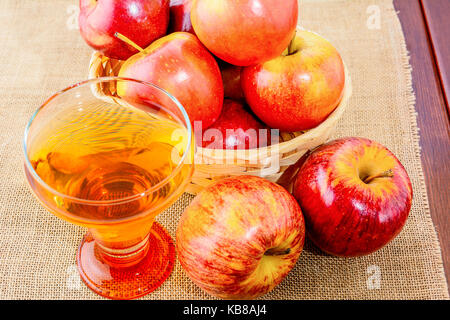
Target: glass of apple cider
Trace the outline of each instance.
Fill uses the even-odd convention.
[[[58,217],[89,229],[77,251],[77,264],[82,280],[95,292],[105,297],[116,299],[130,299],[142,296],[156,289],[170,274],[173,268],[175,256],[173,241],[165,229],[153,219],[182,194],[192,175],[195,146],[190,122],[186,112],[180,103],[168,93],[152,84],[125,78],[109,77],[89,80],[72,86],[57,93],[47,100],[34,114],[26,127],[24,139],[25,165],[25,174],[31,189],[43,206]]]

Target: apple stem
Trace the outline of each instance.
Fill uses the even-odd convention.
[[[144,51],[144,49],[132,41],[127,37],[118,32],[115,32],[114,35],[117,38],[123,41],[136,49],[140,52]]]
[[[293,50],[294,42],[296,37],[297,29],[296,31],[295,29],[294,34],[289,44],[288,49],[288,55],[292,55],[290,54],[294,53],[294,48]]]
[[[265,255],[269,255],[273,256],[289,254],[291,250],[288,248],[284,250],[277,250],[274,248],[268,250],[263,254]]]
[[[379,178],[393,177],[393,174],[392,169],[390,169],[381,173],[369,176],[363,179],[363,182],[367,184],[374,180],[374,179]]]

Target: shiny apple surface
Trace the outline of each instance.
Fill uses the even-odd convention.
[[[412,188],[410,180],[406,171],[398,159],[387,148],[376,142],[362,138],[342,138],[323,145],[310,154],[302,166],[295,180],[293,192],[301,207],[304,214],[309,238],[320,248],[327,253],[340,256],[358,256],[371,253],[381,248],[398,235],[406,221],[411,207],[412,197]]]
[[[241,83],[247,102],[258,117],[270,127],[291,132],[310,129],[315,127],[325,120],[328,116],[338,105],[342,98],[345,81],[345,75],[343,62],[337,50],[326,40],[320,36],[306,30],[297,30],[295,39],[282,55],[271,60],[244,68],[241,74]]]
[[[120,69],[119,76],[150,82],[164,89],[174,96],[185,108],[192,123],[200,120],[204,129],[216,121],[221,112],[223,103],[223,86],[219,68],[214,58],[199,41],[196,36],[186,32],[176,32],[157,40],[143,51],[129,58]],[[155,99],[152,95],[142,90],[136,90],[136,86],[124,84],[118,87],[119,96],[134,99],[139,98],[140,100]]]
[[[294,198],[281,186],[256,176],[238,176],[221,180],[203,190],[196,197],[182,215],[177,229],[176,244],[179,261],[191,280],[211,295],[226,299],[252,299],[271,291],[289,272],[295,264],[303,248],[305,232],[303,217],[300,208]]]
[[[194,30],[192,26],[190,17],[191,9],[192,4],[193,0],[170,0],[170,16],[169,29],[169,33],[181,31],[195,34]]]
[[[131,46],[116,38],[114,34],[118,32],[126,36],[141,47],[146,47],[157,38],[161,37],[166,33],[169,20],[169,0],[154,0],[150,1],[144,0],[80,0],[80,12],[79,19],[80,33],[87,43],[93,48],[103,53],[106,57],[123,60],[138,52],[138,51]]]
[[[298,5],[297,0],[220,0],[216,1],[204,0],[197,0],[192,3],[191,16],[191,21],[196,34],[202,42],[214,55],[231,64],[241,66],[246,66],[261,62],[279,56],[288,45],[294,33],[298,17]]]

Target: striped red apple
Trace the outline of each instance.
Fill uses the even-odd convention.
[[[340,55],[334,46],[320,36],[306,30],[297,30],[296,35],[285,52],[274,59],[243,68],[241,75],[241,84],[247,102],[255,114],[264,122],[271,127],[290,132],[310,129],[315,127],[325,120],[328,116],[338,105],[343,95],[345,80],[344,65]]]
[[[294,198],[281,186],[256,176],[238,176],[221,180],[201,191],[183,213],[179,222],[176,238],[176,247],[179,260],[190,279],[209,294],[226,299],[252,299],[267,293],[283,280],[295,264],[303,248],[305,233],[304,222],[301,210]]]

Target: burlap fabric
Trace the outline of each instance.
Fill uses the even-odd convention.
[[[361,136],[373,139],[387,146],[398,156],[410,175],[414,191],[414,201],[408,222],[399,236],[388,246],[376,253],[366,257],[347,259],[324,255],[308,243],[297,264],[288,276],[275,290],[262,298],[269,299],[412,299],[419,298],[428,299],[449,298],[438,241],[430,216],[420,157],[419,141],[411,82],[410,66],[401,27],[391,0],[349,1],[301,1],[299,22],[303,27],[316,31],[332,41],[342,54],[352,75],[354,91],[349,107],[338,127],[334,137]],[[85,230],[58,219],[41,207],[29,190],[22,173],[22,139],[24,127],[32,113],[49,95],[62,88],[86,78],[91,49],[85,45],[76,28],[76,10],[78,1],[48,0],[1,0],[0,5],[0,233],[0,299],[100,299],[79,281],[74,262],[76,249]],[[189,280],[177,261],[173,274],[163,285],[144,299],[181,299],[210,298]],[[185,195],[157,219],[174,235],[179,216],[192,197]]]

